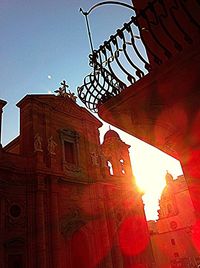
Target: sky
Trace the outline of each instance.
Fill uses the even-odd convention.
[[[63,80],[67,81],[70,90],[75,93],[78,86],[82,85],[84,77],[91,72],[88,62],[88,57],[90,50],[84,17],[79,11],[80,7],[85,11],[100,1],[78,0],[36,0],[32,1],[22,0],[0,0],[0,34],[1,38],[0,47],[0,98],[8,102],[4,110],[3,117],[3,128],[2,143],[5,145],[19,134],[19,111],[15,104],[27,94],[46,94],[55,90],[59,87],[59,83]],[[145,191],[144,199],[146,210],[147,219],[155,219],[157,214],[157,205],[159,196],[161,191],[164,186],[164,177],[167,169],[175,178],[182,173],[180,163],[156,149],[121,131],[120,133],[121,138],[127,143],[131,145],[130,153],[132,162],[133,170],[139,185]],[[132,10],[118,6],[111,6],[107,5],[94,10],[89,17],[94,47],[95,49],[106,40],[133,15]],[[106,123],[101,130],[101,141],[104,133],[109,129]],[[131,4],[131,0],[122,0],[126,3]],[[78,99],[78,104],[83,105]]]

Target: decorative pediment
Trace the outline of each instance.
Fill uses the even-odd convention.
[[[50,96],[54,98],[52,98],[48,100],[48,104],[54,109],[63,113],[72,114],[70,115],[76,116],[80,116],[82,111],[81,110],[81,109],[75,102],[68,98],[64,98],[59,96]]]
[[[9,248],[19,248],[24,247],[25,243],[25,242],[24,238],[20,237],[15,237],[15,238],[8,240],[4,243],[4,247]]]
[[[38,94],[36,95],[27,95],[18,103],[17,104],[17,108],[18,106],[21,110],[24,106],[31,104],[36,103],[41,107],[42,104],[46,105],[50,107],[54,110],[64,113],[72,115],[76,117],[83,118],[100,127],[102,126],[102,123],[94,116],[84,108],[79,106],[72,98],[60,96],[56,96],[51,94],[44,94],[40,95]]]
[[[80,136],[78,132],[74,130],[70,129],[61,129],[60,132],[62,137],[68,137],[68,138],[77,140]]]

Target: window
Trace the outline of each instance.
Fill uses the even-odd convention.
[[[171,244],[174,245],[175,245],[175,239],[171,239]]]
[[[70,176],[79,176],[80,169],[79,160],[79,135],[76,131],[68,129],[64,129],[60,130],[60,135],[61,139],[62,149],[63,154],[62,155],[63,169],[64,173]]]
[[[64,152],[65,162],[72,163],[70,164],[75,164],[75,158],[74,145],[73,143],[68,141],[64,141]]]
[[[124,174],[125,176],[126,172],[124,166],[124,160],[122,159],[120,159],[121,169],[122,174]]]
[[[113,169],[112,163],[109,161],[107,161],[107,163],[109,170],[110,175],[113,175],[114,174]]]
[[[14,218],[18,218],[19,217],[21,213],[21,209],[19,205],[15,204],[13,204],[10,208],[10,215]]]

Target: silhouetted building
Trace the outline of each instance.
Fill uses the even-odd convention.
[[[0,150],[0,268],[7,268],[81,268],[95,268],[150,267],[153,261],[148,232],[141,195],[137,190],[132,172],[128,150],[129,146],[123,142],[115,131],[109,130],[105,135],[103,144],[100,145],[98,128],[103,124],[84,108],[82,108],[75,103],[75,97],[63,91],[58,91],[59,95],[27,95],[17,105],[20,109],[20,135]],[[1,100],[1,113],[3,107],[6,103]]]

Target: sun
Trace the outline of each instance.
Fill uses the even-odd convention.
[[[132,146],[129,150],[133,173],[137,184],[140,190],[144,193],[143,198],[145,209],[146,216],[147,220],[153,220],[157,219],[158,201],[165,186],[165,177],[167,169],[171,173],[175,180],[179,175],[183,174],[181,166],[179,161],[166,154],[142,141],[114,127],[111,128],[120,134],[120,138],[127,144]],[[108,124],[104,124],[100,131],[101,142],[105,133],[109,129]]]
[[[179,175],[183,174],[181,166],[179,161],[166,154],[155,148],[143,142],[139,141],[135,142],[131,136],[129,139],[125,141],[131,145],[130,151],[130,155],[132,166],[133,172],[138,186],[144,194],[143,200],[145,207],[146,216],[148,220],[153,220],[157,219],[158,201],[166,184],[165,181],[165,177],[167,170],[171,173],[175,180]]]

